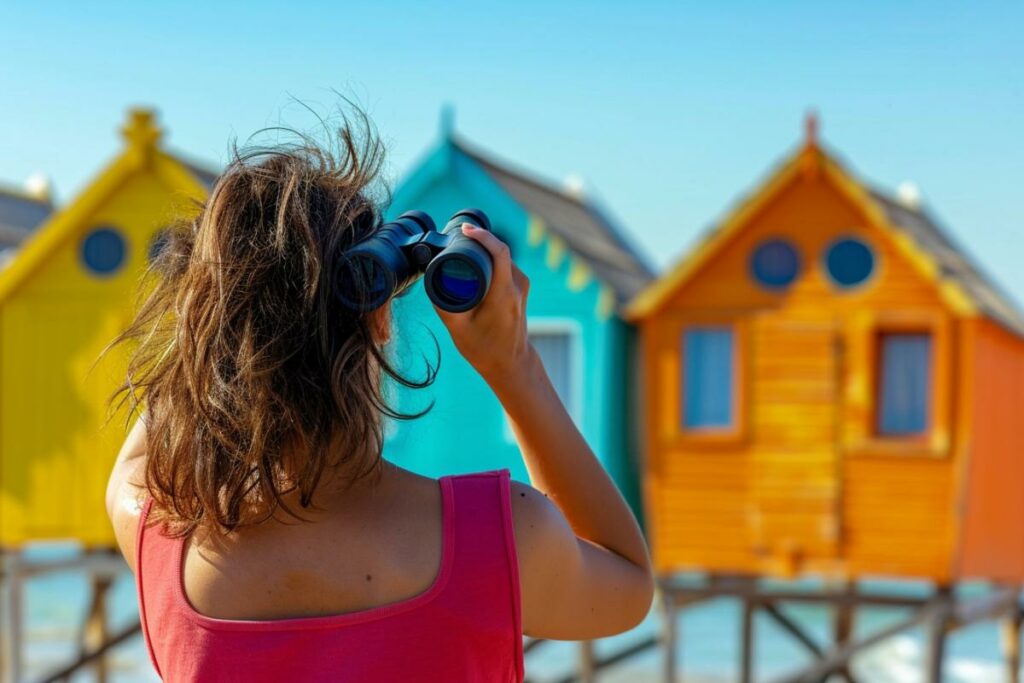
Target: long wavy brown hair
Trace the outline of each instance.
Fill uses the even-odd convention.
[[[106,348],[130,341],[133,348],[124,382],[110,398],[120,409],[127,401],[130,415],[141,414],[147,427],[145,485],[155,502],[155,511],[174,535],[185,536],[201,526],[227,531],[268,519],[279,509],[301,520],[303,515],[282,498],[295,491],[301,508],[308,508],[326,474],[353,481],[380,470],[384,418],[411,419],[424,413],[399,413],[384,397],[383,374],[408,387],[421,388],[431,384],[438,365],[428,362],[423,380],[407,379],[388,359],[380,329],[391,324],[384,309],[362,315],[341,304],[334,294],[347,249],[377,231],[388,192],[378,178],[385,150],[368,118],[358,110],[354,118],[345,114],[326,145],[290,130],[290,143],[232,149],[232,158],[194,219],[172,227],[143,279],[140,304],[134,322]]]

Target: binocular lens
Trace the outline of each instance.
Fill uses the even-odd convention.
[[[434,271],[434,290],[445,299],[445,303],[449,303],[460,307],[476,300],[482,288],[481,275],[478,270],[465,260],[458,258],[447,258]]]
[[[343,274],[340,291],[347,303],[358,310],[371,310],[382,304],[392,293],[394,285],[388,271],[383,264],[373,257],[362,255],[353,257]],[[360,300],[353,300],[356,296]]]

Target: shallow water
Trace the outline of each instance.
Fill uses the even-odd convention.
[[[27,582],[25,600],[27,635],[24,656],[28,680],[36,680],[76,655],[75,634],[87,608],[87,582],[83,575],[69,572],[38,577]],[[721,598],[688,608],[680,616],[678,654],[683,681],[700,683],[718,683],[737,679],[741,609],[736,602]],[[997,624],[988,621],[952,634],[948,641],[945,680],[950,683],[994,683],[1004,681]],[[917,683],[922,680],[921,663],[924,647],[920,628],[883,642],[855,659],[853,668],[860,680],[881,683]],[[802,648],[763,614],[756,619],[756,680],[768,680],[810,661]],[[574,667],[579,653],[574,643],[546,643],[527,656],[527,669],[532,681],[555,681]],[[157,682],[141,638],[135,638],[113,650],[108,663],[113,683]],[[658,680],[663,655],[659,649],[651,649],[601,674],[601,683],[641,683]],[[110,600],[110,629],[115,630],[137,618],[133,578],[126,572],[115,581]],[[831,619],[829,608],[803,604],[786,605],[786,612],[805,627],[821,643],[825,643]],[[908,613],[904,609],[869,609],[859,612],[855,633],[864,635]],[[599,656],[651,634],[659,627],[659,617],[654,614],[632,632],[597,642]],[[54,560],[77,552],[70,546],[41,546],[25,551],[28,561]],[[873,589],[916,595],[926,594],[926,584],[872,582]],[[91,675],[85,672],[71,679],[77,682],[91,681]],[[984,586],[967,586],[966,593],[981,591]]]

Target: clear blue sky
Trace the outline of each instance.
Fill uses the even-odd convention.
[[[803,113],[812,106],[821,112],[823,138],[861,175],[890,188],[911,179],[951,231],[1020,302],[1024,293],[1024,2],[723,2],[683,3],[518,2],[504,10],[479,2],[362,2],[48,3],[7,0],[0,11],[0,181],[17,182],[36,170],[54,178],[61,200],[71,195],[118,147],[114,133],[127,106],[140,103],[158,106],[174,147],[214,162],[222,160],[228,139],[277,122],[308,124],[288,96],[330,108],[332,87],[358,96],[390,143],[392,175],[398,178],[435,139],[441,104],[454,103],[458,130],[482,146],[552,178],[580,173],[660,267],[669,263],[799,140]]]

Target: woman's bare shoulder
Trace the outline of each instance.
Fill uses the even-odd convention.
[[[129,433],[117,457],[109,479],[106,494],[106,507],[120,549],[129,567],[134,571],[135,561],[135,548],[138,525],[146,495],[144,483],[145,479],[146,451],[146,429],[144,419],[139,418]]]
[[[543,493],[529,485],[513,480],[511,484],[511,495],[514,530],[521,564],[533,556],[558,547],[570,541],[575,545],[575,535],[560,509]]]
[[[513,481],[511,487],[512,509],[520,588],[522,626],[524,634],[539,637],[550,632],[549,623],[553,605],[558,604],[565,594],[572,591],[574,581],[579,575],[580,555],[578,541],[573,530],[558,506],[543,493],[526,484]]]

